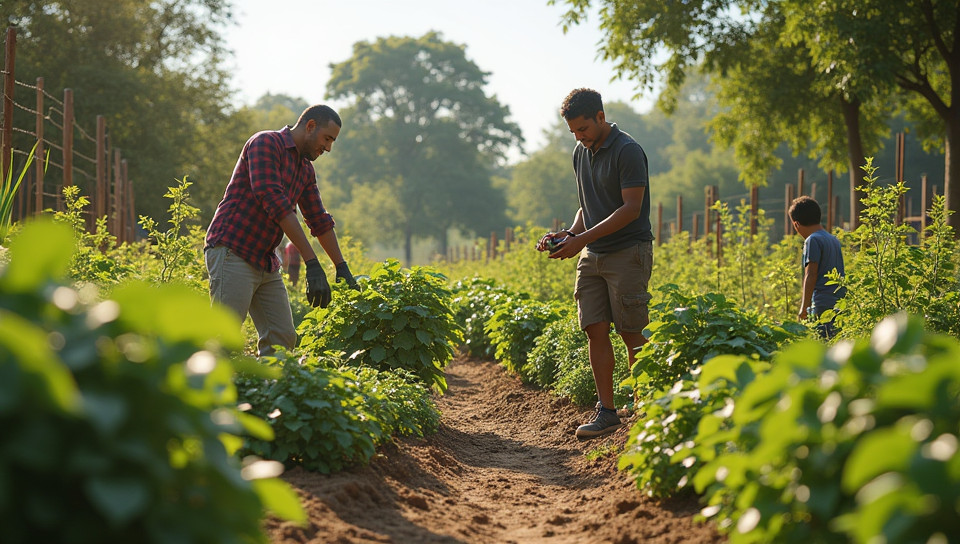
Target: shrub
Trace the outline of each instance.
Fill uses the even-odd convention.
[[[587,335],[580,329],[575,315],[560,318],[548,324],[541,335],[536,338],[523,371],[533,383],[545,388],[553,389],[554,393],[580,406],[593,406],[597,400],[597,393],[587,348]],[[614,374],[614,403],[618,406],[623,406],[632,401],[632,389],[621,384],[630,376],[626,348],[619,336],[611,331],[611,339],[614,346],[615,361]]]
[[[401,268],[398,261],[391,259],[374,269],[367,280],[361,280],[362,291],[355,291],[341,283],[333,287],[336,291],[332,304],[326,309],[318,308],[307,315],[298,329],[300,336],[300,349],[317,356],[327,351],[342,352],[348,356],[347,361],[354,366],[369,366],[380,370],[403,369],[415,375],[424,383],[442,392],[447,388],[443,369],[452,358],[455,348],[462,339],[461,329],[454,319],[449,306],[451,296],[443,276],[426,267]]]
[[[468,354],[477,357],[492,359],[495,355],[495,351],[485,328],[486,323],[493,315],[495,309],[502,300],[513,295],[505,288],[497,284],[494,280],[474,277],[468,280],[461,280],[455,283],[452,288],[453,297],[452,302],[454,317],[457,323],[463,324],[464,334],[463,346]]]
[[[878,323],[869,340],[842,341],[828,351],[821,342],[810,341],[792,346],[776,356],[770,371],[750,383],[737,398],[729,430],[710,434],[703,427],[715,418],[701,422],[699,443],[692,452],[704,462],[693,481],[708,503],[705,515],[714,517],[733,542],[946,542],[960,531],[960,453],[957,423],[960,417],[960,343],[951,338],[924,333],[922,321],[899,314]]]
[[[375,452],[376,447],[390,439],[394,433],[420,436],[435,431],[439,423],[439,415],[427,389],[411,375],[384,373],[365,367],[357,372],[348,368],[337,368],[340,362],[336,359],[298,358],[281,350],[275,357],[265,358],[263,365],[281,369],[281,375],[275,379],[244,377],[238,381],[239,399],[252,415],[266,419],[277,437],[272,442],[254,438],[247,441],[248,452],[291,465],[300,465],[309,470],[327,473],[338,471],[351,464],[367,462]]]
[[[926,317],[930,329],[960,337],[960,280],[957,275],[955,235],[947,222],[950,211],[946,210],[944,196],[936,196],[929,214],[930,220],[920,246],[907,245],[907,237],[917,232],[908,224],[897,224],[896,215],[901,197],[907,190],[903,182],[884,186],[878,186],[871,158],[862,168],[865,172],[863,192],[864,209],[859,227],[852,233],[840,233],[843,245],[853,250],[853,258],[845,262],[846,276],[842,278],[832,275],[833,281],[847,287],[847,295],[836,304],[836,323],[840,336],[854,338],[867,334],[880,319],[896,310]],[[824,319],[832,317],[831,311]]]
[[[524,374],[523,369],[526,364],[529,350],[533,347],[535,339],[541,335],[548,324],[562,317],[562,312],[559,305],[534,301],[525,294],[520,294],[502,300],[485,326],[486,330],[495,349],[495,358],[510,371],[519,375],[526,382],[531,382],[532,376]]]
[[[689,475],[695,473],[703,463],[701,457],[690,453],[698,443],[698,433],[712,435],[729,426],[727,421],[734,407],[734,397],[770,364],[737,356],[721,355],[711,359],[695,372],[693,378],[680,380],[669,390],[654,393],[651,398],[638,400],[636,410],[640,415],[632,427],[627,443],[619,460],[619,468],[632,474],[638,489],[653,497],[668,497],[693,487]],[[700,424],[705,418],[709,423]]]
[[[237,411],[232,365],[219,354],[221,342],[228,347],[240,346],[236,320],[224,310],[211,308],[207,299],[185,289],[132,284],[114,290],[113,299],[97,303],[96,296],[52,282],[69,269],[73,251],[69,230],[61,226],[44,223],[28,225],[11,244],[12,259],[0,276],[0,445],[0,522],[4,542],[192,542],[203,543],[266,542],[260,527],[264,505],[285,517],[304,519],[296,497],[286,484],[274,478],[252,479],[278,475],[276,464],[260,462],[242,469],[234,455],[245,432],[266,440],[273,434],[264,422]]]
[[[722,354],[756,354],[762,359],[768,359],[781,344],[805,334],[806,328],[797,323],[775,324],[758,312],[739,309],[722,295],[711,293],[705,295],[689,296],[681,293],[676,285],[667,285],[660,288],[663,301],[653,307],[653,315],[657,317],[648,327],[650,340],[639,352],[633,370],[636,390],[640,396],[668,389],[681,379],[689,379],[692,371],[713,357]]]

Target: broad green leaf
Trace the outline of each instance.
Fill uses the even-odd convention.
[[[241,349],[244,343],[238,319],[231,311],[219,305],[211,306],[208,297],[180,285],[166,285],[158,287],[143,283],[131,283],[114,290],[113,297],[120,306],[119,320],[140,332],[159,335],[172,342],[189,341],[198,346],[204,346],[214,340],[231,349]]]
[[[251,485],[266,509],[280,518],[304,525],[308,519],[297,494],[289,484],[277,478],[252,480]]]
[[[896,471],[905,471],[911,458],[917,450],[918,444],[910,435],[909,429],[903,426],[888,428],[882,428],[866,434],[857,444],[844,465],[842,480],[842,487],[849,493],[854,493],[872,479],[887,472]]]
[[[105,476],[92,478],[86,482],[85,489],[88,497],[102,515],[116,526],[121,526],[145,510],[150,500],[150,494],[145,481],[135,478],[111,477]]]
[[[21,233],[14,238],[10,244],[10,260],[0,275],[0,290],[19,292],[30,291],[50,280],[55,280],[64,277],[69,268],[72,257],[76,250],[76,244],[71,229],[67,225],[55,223],[46,219],[28,221]]]
[[[0,356],[6,352],[12,355],[12,360],[4,356],[1,365],[19,366],[21,371],[33,376],[43,384],[43,394],[57,409],[72,412],[79,408],[80,404],[79,392],[72,374],[57,358],[49,346],[46,333],[28,321],[13,313],[0,309]]]
[[[243,412],[238,411],[234,414],[241,425],[252,437],[267,441],[272,441],[275,437],[274,429],[266,422],[260,418]]]

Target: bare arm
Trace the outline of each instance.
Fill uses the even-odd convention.
[[[320,244],[334,265],[338,265],[344,261],[339,245],[337,236],[334,229],[331,229],[317,237]]]
[[[798,320],[802,321],[807,318],[807,310],[810,306],[812,302],[812,297],[818,274],[818,262],[809,262],[804,269],[803,286],[801,305],[798,315]]]
[[[282,218],[278,224],[290,240],[296,246],[304,261],[316,258],[316,254],[309,242],[297,218],[297,213],[291,213]]]

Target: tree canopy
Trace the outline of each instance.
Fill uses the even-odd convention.
[[[509,118],[509,109],[485,93],[488,74],[467,58],[464,46],[445,41],[439,33],[431,32],[419,37],[386,37],[355,44],[351,58],[333,65],[326,97],[351,104],[342,114],[344,125],[329,163],[320,169],[324,181],[321,190],[332,186],[339,218],[350,218],[345,224],[353,235],[365,241],[396,241],[404,244],[406,261],[410,263],[413,238],[430,238],[440,241],[440,251],[445,251],[450,227],[481,233],[504,224],[504,195],[493,187],[490,175],[503,164],[506,150],[523,142],[518,128]],[[355,231],[350,224],[365,225],[362,232]],[[364,219],[375,209],[374,220]]]
[[[660,79],[667,85],[661,104],[669,111],[687,74],[699,68],[711,74],[719,88],[720,111],[714,125],[721,143],[734,146],[744,181],[760,185],[777,162],[772,152],[785,141],[795,153],[805,152],[820,158],[822,167],[850,171],[852,187],[861,185],[863,156],[876,154],[884,135],[899,90],[919,94],[941,121],[940,130],[930,130],[932,115],[914,100],[904,108],[925,134],[930,149],[939,133],[949,150],[960,137],[951,139],[950,134],[960,134],[960,116],[955,115],[958,94],[951,80],[960,73],[960,57],[957,50],[957,3],[945,0],[841,0],[836,2],[725,0],[662,3],[651,0],[566,0],[565,25],[580,24],[592,3],[600,6],[600,26],[606,37],[600,45],[601,56],[616,63],[619,76],[636,81],[638,88],[650,89]],[[960,202],[959,183],[949,181],[960,176],[960,168],[947,152],[945,183],[950,207],[956,210]],[[852,200],[853,211],[858,211],[858,199]]]

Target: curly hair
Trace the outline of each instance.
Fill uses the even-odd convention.
[[[584,88],[577,88],[570,92],[564,100],[560,112],[563,118],[568,121],[582,116],[589,119],[595,119],[598,113],[603,111],[603,106],[600,93],[592,89]]]

